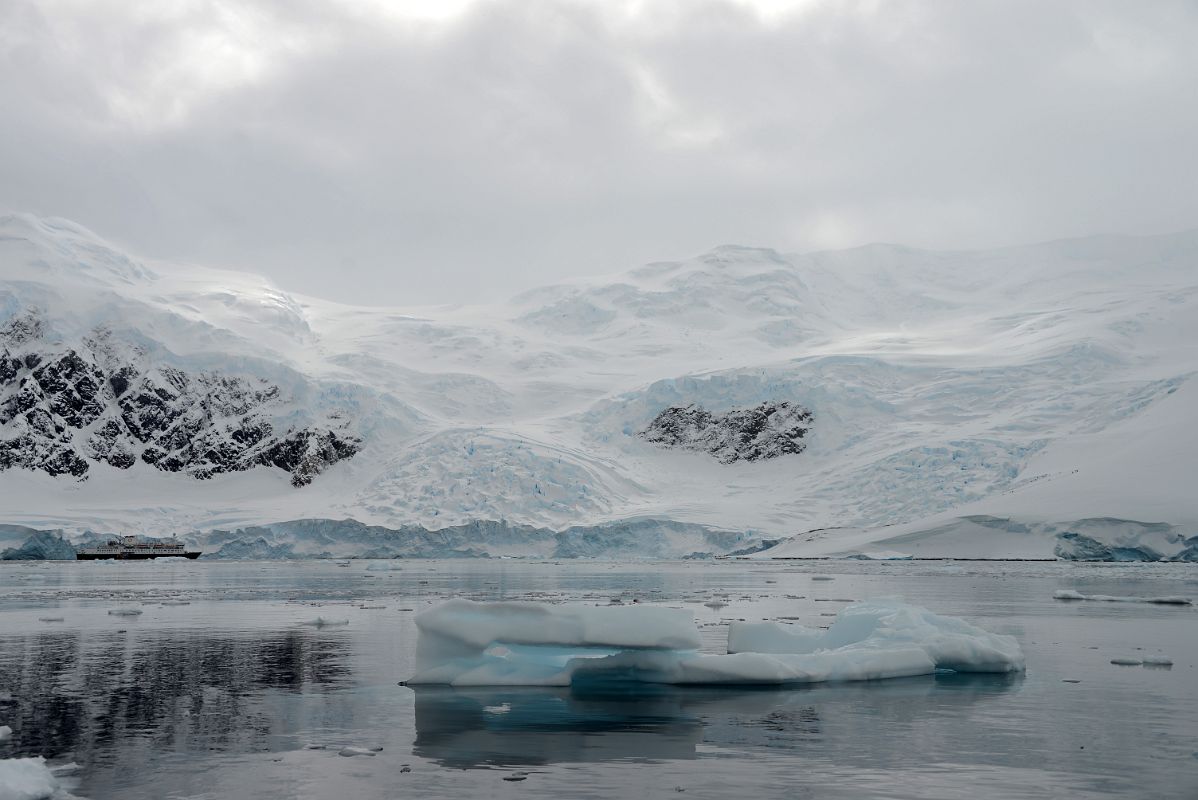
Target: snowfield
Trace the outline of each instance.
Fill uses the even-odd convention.
[[[140,261],[68,221],[17,215],[0,218],[0,362],[0,463],[0,547],[19,548],[33,529],[180,535],[211,553],[277,555],[458,554],[673,556],[753,550],[755,542],[778,541],[754,557],[805,557],[887,552],[924,556],[1198,560],[1198,503],[1191,492],[1198,454],[1198,232],[1152,237],[1098,237],[979,252],[929,252],[887,244],[805,255],[726,246],[694,258],[523,293],[509,302],[484,307],[356,308],[289,294],[250,274]],[[375,548],[380,534],[403,529],[422,543]],[[762,415],[775,407],[802,411],[783,428]],[[136,376],[149,405],[130,403],[127,375]],[[751,443],[766,427],[795,431],[802,431]]]

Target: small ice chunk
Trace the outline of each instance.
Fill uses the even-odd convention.
[[[140,609],[132,608],[120,608],[116,609],[111,609],[107,611],[108,615],[119,616],[135,616],[140,615],[144,612]]]
[[[831,581],[835,579],[832,576],[818,575],[814,575],[810,577],[812,581]]]
[[[321,617],[318,616],[314,619],[302,622],[301,624],[320,628],[322,627],[343,626],[350,624],[348,619],[337,619]]]
[[[63,622],[65,617],[59,616],[55,617],[51,616],[45,617],[39,617],[39,621],[44,622]]]
[[[871,551],[869,552],[860,552],[846,556],[847,559],[858,560],[879,560],[883,561],[894,560],[913,560],[913,555],[896,551]]]
[[[344,757],[367,756],[373,757],[377,754],[375,750],[358,747],[344,747],[339,751],[339,755]]]
[[[12,730],[10,726],[4,725],[0,725],[0,742],[8,740],[12,735]]]
[[[1056,590],[1053,595],[1054,599],[1088,601],[1142,603],[1168,605],[1192,605],[1192,598],[1177,596],[1144,597],[1132,596],[1085,595],[1073,590]]]
[[[161,601],[159,605],[166,606],[183,606],[190,605],[190,601],[182,600],[167,599]]]
[[[60,792],[60,785],[50,768],[46,766],[44,758],[40,756],[23,758],[0,759],[0,797],[4,800],[47,800]]]

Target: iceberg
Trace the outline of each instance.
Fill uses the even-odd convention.
[[[1011,672],[1024,670],[1024,657],[1014,637],[993,634],[957,618],[936,614],[920,607],[885,598],[850,605],[841,611],[827,631],[769,622],[757,623],[733,622],[729,630],[728,652],[751,652],[795,656],[820,656],[826,659],[836,657],[850,663],[858,659],[918,651],[938,670],[948,669],[957,672]]]
[[[459,599],[448,601],[418,615],[417,673],[405,683],[464,686],[570,686],[604,681],[680,685],[778,685],[907,677],[945,671],[1006,673],[1024,670],[1024,656],[1015,638],[993,634],[965,622],[893,600],[868,601],[846,607],[827,631],[767,623],[732,623],[725,655],[699,653],[700,641],[692,611],[650,606],[608,606],[550,605],[522,602],[483,603]]]
[[[1184,596],[1167,596],[1151,597],[1096,595],[1086,595],[1074,590],[1056,590],[1052,597],[1057,600],[1079,601],[1117,602],[1144,603],[1166,605],[1192,605],[1192,599]]]
[[[914,556],[909,553],[887,550],[880,551],[864,551],[845,556],[846,559],[855,560],[887,561],[898,560],[913,560]]]
[[[59,794],[61,786],[51,770],[46,766],[44,757],[39,756],[23,758],[0,759],[0,798],[7,800],[46,800]]]

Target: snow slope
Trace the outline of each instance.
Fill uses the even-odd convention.
[[[295,296],[251,275],[180,265],[142,263],[69,221],[16,215],[0,219],[0,326],[33,314],[43,329],[35,349],[100,354],[85,345],[103,334],[105,358],[278,388],[264,416],[275,431],[328,430],[361,443],[349,457],[321,461],[308,486],[295,486],[285,466],[254,454],[228,460],[227,471],[166,472],[142,461],[115,467],[71,440],[88,473],[51,475],[24,462],[0,472],[0,522],[37,528],[191,535],[296,520],[353,520],[365,526],[447,528],[490,519],[553,530],[631,520],[668,519],[787,541],[766,556],[840,555],[869,549],[928,555],[1050,557],[1083,519],[1098,541],[1130,536],[1137,523],[1166,525],[1160,556],[1176,555],[1198,530],[1198,506],[1187,490],[1198,470],[1193,424],[1198,413],[1198,232],[1156,237],[1099,237],[980,252],[930,252],[889,245],[793,256],[757,248],[723,247],[689,260],[648,265],[626,273],[537,289],[489,307],[356,308]],[[637,435],[668,409],[692,406],[719,415],[788,402],[813,413],[802,451],[723,463],[701,448],[663,447]],[[210,421],[219,432],[242,423],[223,417]],[[0,441],[17,435],[11,424],[0,424]]]

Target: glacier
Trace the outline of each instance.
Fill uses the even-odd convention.
[[[968,623],[895,600],[877,599],[847,606],[826,632],[768,623],[733,623],[729,629],[727,654],[700,654],[701,641],[690,610],[642,605],[623,607],[545,604],[526,602],[479,602],[455,598],[418,614],[417,673],[405,682],[410,685],[495,686],[568,686],[599,681],[685,685],[782,685],[908,677],[944,671],[1009,673],[1023,671],[1026,662],[1015,638],[992,634]]]
[[[805,254],[729,245],[689,258],[529,291],[486,306],[352,307],[291,294],[252,274],[141,260],[71,221],[16,214],[0,218],[0,524],[30,531],[19,538],[0,531],[0,548],[21,549],[34,531],[60,531],[73,544],[107,533],[175,536],[224,557],[414,556],[657,557],[840,557],[890,551],[915,558],[1198,559],[1198,511],[1187,484],[1198,469],[1198,428],[1192,424],[1198,369],[1198,232],[1142,237],[1101,236],[982,251],[928,251],[888,244]],[[643,436],[689,407],[701,424],[681,436]],[[770,408],[791,410],[777,434],[753,443],[760,420]]]

